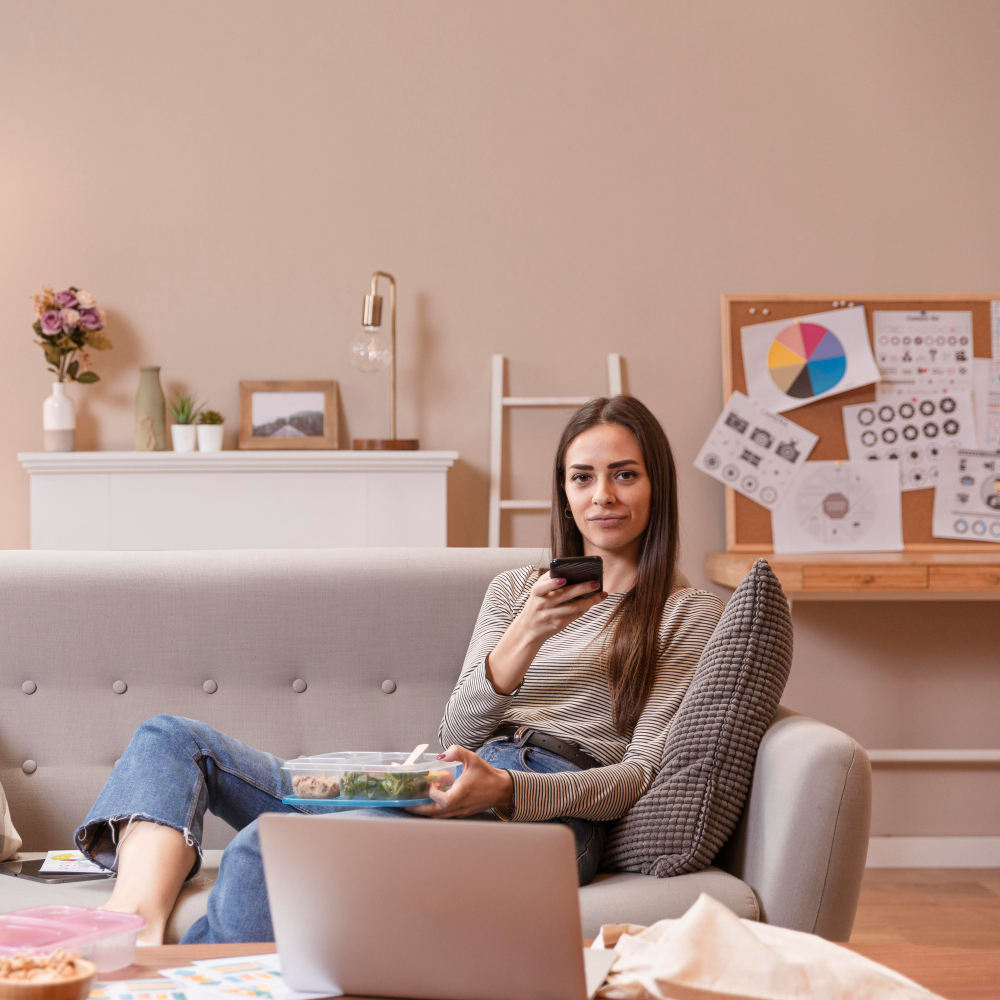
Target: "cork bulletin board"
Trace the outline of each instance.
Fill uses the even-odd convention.
[[[919,311],[968,311],[972,313],[974,357],[991,357],[990,302],[1000,296],[936,296],[927,298],[895,296],[745,296],[727,295],[722,297],[723,378],[724,402],[735,389],[746,393],[740,331],[743,326],[827,311],[839,306],[864,305],[871,342],[874,310]],[[843,392],[785,412],[781,415],[820,436],[809,460],[848,460],[841,407],[875,400],[875,384]],[[930,552],[985,551],[996,553],[998,547],[993,543],[932,538],[931,531],[934,489],[902,492],[903,535],[905,550]],[[772,551],[771,511],[726,487],[727,550],[732,551]]]

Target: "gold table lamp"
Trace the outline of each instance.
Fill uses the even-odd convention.
[[[386,439],[353,439],[353,450],[418,450],[417,439],[400,439],[396,437],[396,287],[393,275],[376,270],[372,276],[370,293],[365,296],[362,327],[363,331],[352,344],[352,360],[356,368],[364,372],[378,372],[390,365],[390,437]],[[377,284],[380,277],[385,278],[390,283],[390,343],[386,345],[381,329],[383,297],[377,294]]]

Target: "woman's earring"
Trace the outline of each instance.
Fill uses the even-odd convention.
[[[568,519],[574,519],[574,516],[571,511],[570,506],[568,503],[564,509],[564,517]]]

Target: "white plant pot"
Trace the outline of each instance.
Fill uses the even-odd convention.
[[[223,424],[199,424],[197,427],[197,437],[199,450],[205,452],[222,450],[224,426]]]
[[[43,446],[45,451],[73,451],[75,447],[75,403],[65,392],[65,383],[55,382],[52,387],[52,394],[43,401]]]
[[[196,432],[196,425],[190,424],[173,424],[171,427],[171,435],[174,452],[192,452],[196,450],[197,439]]]

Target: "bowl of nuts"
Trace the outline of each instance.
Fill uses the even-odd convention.
[[[81,958],[75,953],[58,949],[47,955],[20,953],[13,956],[0,956],[0,1000],[84,1000],[90,993],[96,972],[95,964]]]

